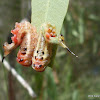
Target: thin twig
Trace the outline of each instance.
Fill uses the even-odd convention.
[[[34,98],[36,98],[36,94],[35,93],[28,83],[17,73],[15,69],[11,67],[9,63],[5,60],[3,62],[5,68],[9,71],[11,71],[12,75],[16,78],[17,78],[17,79],[23,87],[27,89],[29,93],[29,95],[33,97]],[[0,53],[0,62],[2,62],[2,57]]]

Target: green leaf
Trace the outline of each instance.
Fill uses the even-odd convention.
[[[55,25],[57,34],[60,34],[61,29],[63,22],[64,18],[66,14],[69,2],[69,0],[32,0],[32,24],[36,26],[38,32],[40,28],[40,26],[44,23],[51,23],[49,24]]]

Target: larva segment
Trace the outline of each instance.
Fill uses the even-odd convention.
[[[32,58],[32,68],[37,71],[40,72],[44,71],[47,66],[50,62],[50,61],[52,54],[52,44],[50,44],[46,41],[42,31],[40,31],[38,42],[35,50]]]

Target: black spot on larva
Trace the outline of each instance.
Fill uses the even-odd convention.
[[[22,62],[23,60],[24,59],[20,59],[19,62]]]
[[[44,55],[44,52],[41,53]]]
[[[35,67],[35,64],[33,64],[33,67]]]
[[[35,58],[36,60],[36,55]]]
[[[28,48],[23,48],[24,51],[28,50],[26,49]]]
[[[43,60],[43,57],[41,57],[41,60]]]
[[[39,67],[42,67],[42,65],[39,65]]]
[[[37,52],[38,54],[38,49]]]
[[[24,55],[27,53],[25,52],[21,53]]]

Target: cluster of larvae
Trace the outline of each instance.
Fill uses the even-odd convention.
[[[4,55],[2,61],[3,63],[4,58],[9,54],[15,49],[19,46],[20,46],[20,48],[17,54],[17,59],[16,57],[17,62],[24,66],[28,67],[28,66],[32,65],[32,68],[37,71],[40,72],[44,71],[47,65],[50,63],[52,55],[53,49],[53,44],[59,44],[64,48],[66,48],[69,52],[77,57],[71,50],[70,52],[70,49],[65,45],[64,41],[64,37],[62,35],[58,36],[57,36],[55,27],[53,25],[49,24],[43,24],[40,29],[39,33],[37,33],[36,28],[29,23],[30,22],[24,21],[26,22],[18,23],[16,21],[15,28],[16,29],[11,30],[11,32],[13,35],[13,37],[11,37],[12,41],[11,45],[10,43],[9,45],[6,41],[3,46],[4,50]]]

